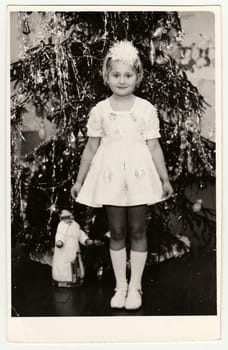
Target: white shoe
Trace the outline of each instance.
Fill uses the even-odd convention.
[[[116,288],[115,291],[115,293],[111,300],[110,305],[113,308],[123,308],[125,306],[125,302],[127,294],[127,288]]]
[[[142,291],[139,289],[135,288],[131,288],[128,290],[128,294],[125,303],[125,308],[128,310],[132,310],[140,308],[142,304]]]

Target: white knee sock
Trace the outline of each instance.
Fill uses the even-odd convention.
[[[123,249],[117,250],[110,249],[110,254],[113,268],[116,281],[116,288],[127,288],[126,269],[126,248],[124,247]]]
[[[141,289],[141,282],[144,269],[147,257],[147,250],[146,252],[136,251],[132,251],[131,249],[130,254],[130,260],[131,272],[131,276],[129,284],[129,288],[132,288]]]

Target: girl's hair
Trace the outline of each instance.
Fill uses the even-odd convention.
[[[111,69],[111,66],[112,62],[117,61],[121,61],[133,66],[136,72],[138,77],[136,85],[138,87],[140,84],[142,80],[143,76],[143,70],[142,63],[139,57],[138,50],[134,47],[132,43],[126,40],[122,41],[119,41],[115,43],[114,44],[109,50],[104,59],[102,71],[104,84],[107,85],[108,75]]]

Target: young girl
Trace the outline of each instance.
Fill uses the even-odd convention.
[[[110,97],[98,103],[90,112],[88,123],[88,141],[82,155],[80,167],[77,179],[71,190],[72,197],[82,204],[94,207],[104,206],[106,210],[111,233],[110,244],[110,254],[116,282],[115,292],[111,300],[111,307],[115,308],[138,309],[142,303],[141,281],[147,256],[146,215],[148,206],[168,198],[173,192],[168,176],[162,151],[159,144],[159,121],[157,117],[156,109],[150,102],[134,95],[135,88],[139,86],[143,76],[142,65],[136,48],[128,41],[121,41],[114,44],[107,53],[103,65],[103,76],[104,82],[113,93]],[[131,275],[129,285],[126,276],[126,249],[125,240],[127,231],[130,238],[131,249],[130,253]]]

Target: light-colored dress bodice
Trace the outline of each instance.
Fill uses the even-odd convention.
[[[88,122],[88,137],[101,137],[101,143],[93,159],[88,173],[77,199],[78,202],[94,207],[100,207],[104,205],[129,206],[144,204],[152,204],[161,201],[162,191],[162,185],[150,152],[146,140],[160,137],[159,128],[159,121],[157,115],[156,108],[150,103],[142,98],[136,97],[132,108],[128,111],[114,111],[111,106],[109,98],[98,103],[91,111]]]

